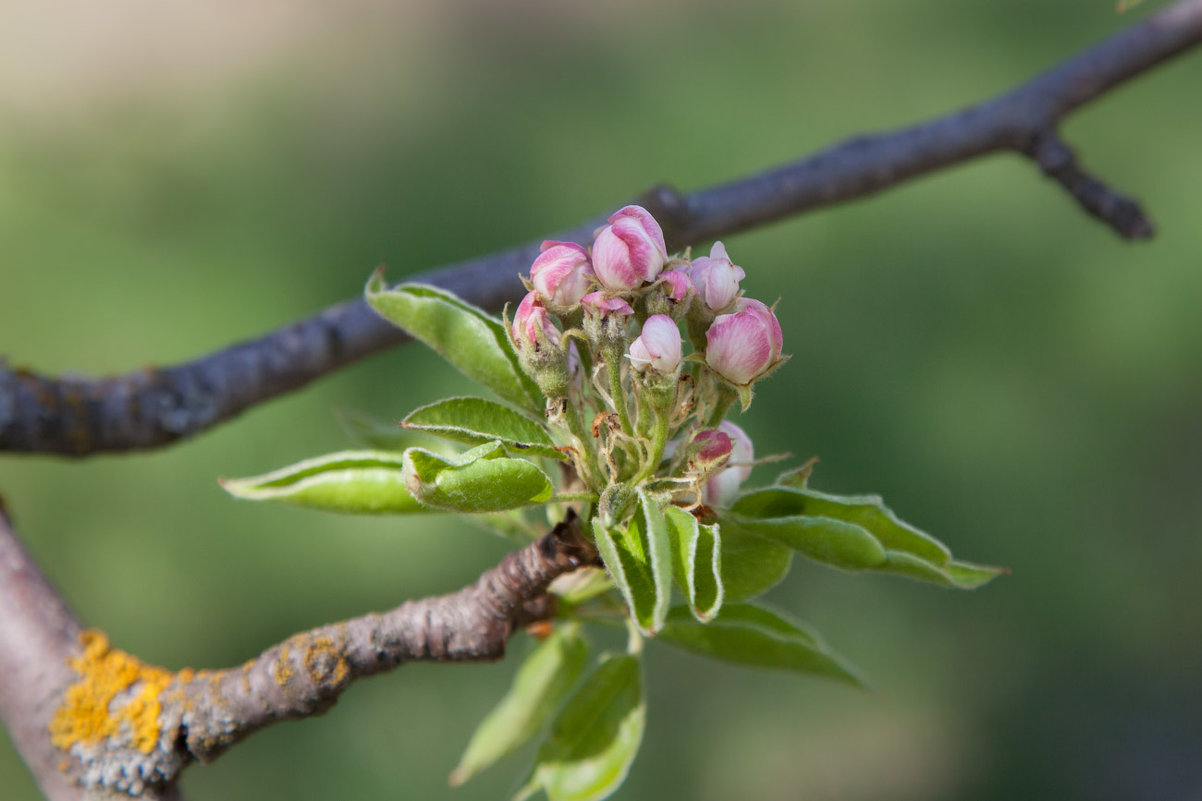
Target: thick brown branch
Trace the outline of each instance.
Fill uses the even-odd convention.
[[[577,519],[572,515],[539,541],[510,554],[471,585],[453,594],[408,602],[388,612],[368,615],[295,635],[239,667],[215,671],[184,670],[174,674],[141,663],[129,655],[111,649],[101,632],[83,632],[83,655],[72,661],[75,681],[49,727],[55,741],[72,756],[84,786],[97,791],[121,790],[141,796],[150,791],[169,791],[181,770],[193,761],[207,762],[257,729],[284,720],[324,713],[352,682],[411,661],[472,662],[503,658],[509,637],[518,626],[554,615],[554,606],[545,592],[553,579],[584,566],[600,564],[594,547],[582,537]],[[96,694],[102,694],[104,725],[95,725]],[[54,699],[63,698],[61,676]],[[40,733],[47,742],[45,718]]]
[[[1183,0],[1004,94],[975,106],[899,130],[853,138],[791,164],[726,184],[686,194],[658,186],[640,199],[663,222],[671,246],[682,247],[887,189],[914,177],[1005,149],[1030,155],[1088,211],[1124,237],[1136,239],[1150,235],[1152,226],[1138,206],[1080,170],[1064,145],[1048,135],[1064,116],[1108,91],[1202,41],[1202,0]],[[404,335],[375,316],[363,301],[355,300],[254,340],[229,347],[188,364],[97,380],[85,377],[50,378],[0,365],[0,450],[75,455],[158,447],[206,430],[254,405],[297,388],[362,357],[405,341]],[[537,251],[538,242],[419,276],[488,309],[497,309],[523,292],[515,275],[527,269]],[[585,242],[602,219],[598,217],[552,237]]]
[[[69,661],[80,656],[81,625],[19,542],[0,501],[0,718],[5,724],[16,747],[45,797],[57,801],[74,801],[85,798],[84,788],[76,782],[76,766],[52,744],[48,729],[68,687],[78,678]],[[149,799],[178,798],[173,788],[163,792],[151,791],[142,797]],[[91,794],[90,798],[107,798],[109,791]],[[122,797],[114,790],[112,798]]]

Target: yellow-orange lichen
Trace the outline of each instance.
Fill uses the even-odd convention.
[[[349,676],[349,666],[345,658],[331,639],[324,637],[317,637],[309,644],[304,657],[305,665],[312,681],[317,685],[321,685],[327,682],[336,686],[341,685]]]
[[[122,651],[110,648],[108,637],[99,630],[88,630],[79,635],[84,652],[68,662],[81,678],[66,690],[63,701],[49,725],[52,743],[63,751],[77,743],[96,744],[126,730],[133,745],[144,753],[150,753],[158,743],[160,732],[161,694],[174,675],[163,668],[149,665]],[[136,686],[136,694],[113,708],[116,696]]]

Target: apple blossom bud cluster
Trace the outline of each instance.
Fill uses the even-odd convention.
[[[669,255],[661,226],[646,209],[632,204],[614,213],[596,233],[589,248],[573,242],[545,241],[530,269],[526,295],[513,313],[508,329],[521,364],[547,397],[547,420],[563,434],[564,447],[581,481],[616,508],[628,502],[633,486],[651,487],[666,500],[684,506],[729,505],[751,470],[754,449],[743,430],[723,418],[736,399],[745,411],[752,399],[752,387],[784,362],[782,330],[772,308],[743,294],[744,269],[733,262],[722,242],[715,242],[708,256],[691,259],[688,253]],[[601,509],[604,515],[621,517],[623,508]]]

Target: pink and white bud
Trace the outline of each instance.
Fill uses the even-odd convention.
[[[518,305],[512,323],[511,336],[520,349],[537,349],[540,345],[540,331],[544,342],[558,343],[561,334],[550,319],[547,310],[542,304],[536,292],[529,292]]]
[[[706,483],[703,493],[703,502],[710,506],[727,507],[737,495],[741,484],[748,479],[752,471],[754,459],[754,450],[751,440],[741,428],[732,422],[724,420],[715,434],[726,434],[732,444],[727,467],[712,476]]]
[[[778,321],[772,311],[761,301],[741,297],[737,302],[732,313],[717,316],[706,332],[707,347],[705,356],[707,365],[719,375],[731,383],[740,386],[747,386],[778,364],[783,346],[783,335]]]
[[[540,253],[530,268],[531,283],[543,303],[552,307],[567,309],[578,305],[582,297],[589,292],[594,274],[587,250],[578,244],[570,242],[544,241],[541,246]]]
[[[675,303],[680,303],[692,292],[696,291],[694,285],[689,276],[682,272],[674,270],[664,270],[659,277],[667,291],[668,298]]]
[[[728,307],[736,299],[739,289],[739,282],[745,278],[745,271],[731,261],[722,242],[714,242],[709,256],[696,258],[689,269],[689,275],[705,305],[712,312],[718,312]]]
[[[628,302],[620,297],[607,297],[604,292],[598,291],[584,295],[581,299],[581,304],[587,311],[591,311],[605,317],[613,315],[630,316],[635,312]]]
[[[596,276],[602,285],[611,290],[627,290],[636,288],[658,276],[667,261],[666,246],[662,230],[649,212],[636,204],[622,208],[609,218],[609,224],[597,233],[592,249],[592,261]]]
[[[731,438],[726,432],[719,429],[712,429],[699,432],[694,439],[694,444],[698,449],[695,458],[696,462],[704,468],[714,466],[726,461],[733,451],[733,442]]]
[[[630,345],[627,356],[636,370],[643,372],[649,369],[657,373],[666,374],[674,373],[680,366],[682,359],[682,339],[676,323],[667,315],[657,314],[649,317],[643,325],[642,332]]]

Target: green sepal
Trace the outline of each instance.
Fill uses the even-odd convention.
[[[633,620],[643,635],[654,636],[662,626],[670,603],[672,572],[672,555],[667,522],[659,506],[641,488],[638,493],[639,506],[626,528],[613,530],[606,528],[597,517],[593,517],[593,530],[598,551],[616,585],[626,600]]]
[[[721,539],[718,525],[702,525],[692,514],[674,506],[669,506],[664,511],[672,547],[673,569],[677,585],[685,595],[694,616],[701,622],[708,622],[718,614],[724,600],[724,589],[722,581]]]
[[[374,514],[393,513],[416,513],[433,511],[416,500],[407,487],[401,454],[378,451],[345,451],[305,460],[266,474],[245,478],[220,480],[221,486],[233,496],[247,500],[277,502],[337,512]]]
[[[552,725],[549,736],[539,750],[530,778],[514,798],[520,801],[542,788],[550,801],[598,801],[612,794],[623,782],[640,746],[645,723],[645,711],[641,667],[637,658],[629,655],[614,655],[607,658],[568,701]]]
[[[501,321],[450,293],[432,286],[420,284],[402,284],[389,289],[380,269],[369,280],[365,292],[367,302],[382,317],[400,327],[425,344],[466,375],[521,408],[540,413],[545,400],[536,385],[521,369],[507,333]]]
[[[524,459],[506,457],[503,443],[495,441],[477,447],[453,457],[445,457],[423,449],[411,448],[404,453],[404,472],[409,491],[423,503],[435,508],[466,513],[493,512],[547,502],[552,496],[553,486],[546,474],[533,463]]]
[[[555,444],[541,424],[499,403],[477,397],[457,397],[443,400],[415,409],[400,423],[406,428],[473,445],[499,440],[512,452],[562,459],[568,458],[555,448]]]
[[[926,533],[900,520],[878,495],[839,496],[796,487],[770,487],[749,493],[736,500],[731,509],[734,513],[761,519],[800,516],[823,517],[857,525],[872,534],[884,548],[909,553],[936,564],[946,564],[952,556],[948,548]]]
[[[483,769],[511,754],[542,731],[575,685],[587,662],[588,645],[581,636],[578,623],[557,626],[547,638],[531,651],[518,670],[507,693],[479,724],[449,781],[452,786],[458,786]]]
[[[727,604],[716,619],[706,624],[695,621],[684,607],[675,607],[669,613],[667,623],[657,639],[664,642],[714,659],[750,667],[788,670],[831,679],[857,686],[866,686],[864,681],[853,666],[830,648],[820,637],[803,624],[762,606],[743,604]]]

